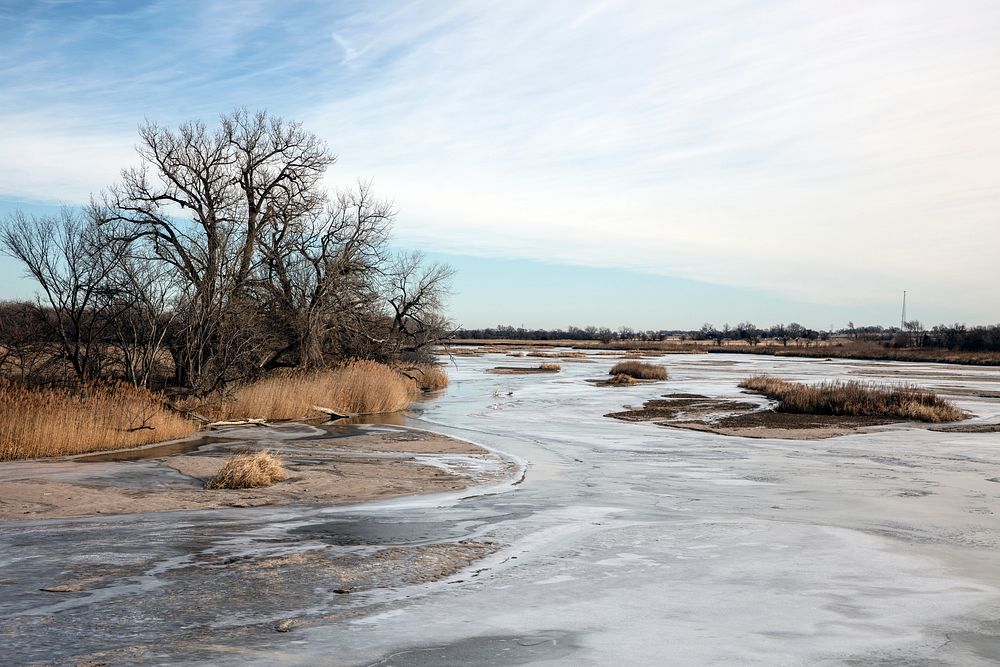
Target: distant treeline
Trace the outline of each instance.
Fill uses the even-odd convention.
[[[719,327],[707,323],[697,330],[636,330],[629,327],[621,327],[616,330],[605,327],[588,326],[582,327],[571,326],[565,329],[530,329],[505,325],[482,329],[460,328],[453,333],[456,339],[549,341],[553,340],[600,341],[605,343],[613,341],[660,341],[669,340],[714,341],[718,346],[730,341],[741,341],[754,346],[762,342],[787,345],[791,342],[808,342],[833,338],[863,341],[880,342],[889,347],[921,347],[973,352],[1000,352],[1000,325],[970,326],[960,324],[935,326],[927,330],[919,321],[906,322],[904,327],[858,326],[851,324],[844,328],[831,330],[814,330],[797,323],[778,324],[763,328],[747,322]]]

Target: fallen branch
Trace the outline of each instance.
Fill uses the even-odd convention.
[[[263,426],[267,424],[265,419],[250,418],[245,420],[225,421],[220,421],[208,423],[206,427],[210,429],[228,426]]]
[[[343,419],[357,417],[361,413],[343,413],[321,406],[313,405],[312,409],[328,415],[332,419]]]

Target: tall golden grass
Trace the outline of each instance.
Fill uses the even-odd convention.
[[[404,375],[412,379],[420,390],[429,392],[443,389],[448,386],[449,379],[447,374],[441,365],[432,363],[423,363],[400,366],[398,370]]]
[[[164,408],[161,396],[127,384],[98,385],[81,392],[58,389],[38,389],[2,383],[0,387],[0,460],[6,460],[65,455],[132,447],[186,436],[198,430],[198,424]]]
[[[557,372],[561,370],[561,365],[553,362],[543,362],[538,366],[538,370],[545,371],[553,372]]]
[[[206,489],[238,489],[268,487],[286,478],[285,471],[280,461],[267,450],[255,452],[244,452],[238,453],[229,458],[217,475],[204,484]]]
[[[319,414],[317,407],[333,411],[339,414],[368,414],[393,412],[405,409],[420,393],[415,382],[390,366],[372,361],[356,360],[334,369],[308,372],[287,372],[272,375],[237,389],[234,398],[215,408],[212,412],[217,419],[241,419],[258,418],[268,420],[298,419]]]
[[[618,363],[610,370],[609,374],[614,376],[621,375],[626,375],[636,379],[655,380],[666,380],[668,376],[666,366],[631,360],[626,360]]]
[[[831,381],[812,386],[783,380],[768,375],[755,375],[741,382],[738,386],[780,401],[777,410],[790,413],[885,417],[930,422],[956,421],[966,418],[967,414],[929,390],[911,385],[897,385],[866,383],[855,381]]]

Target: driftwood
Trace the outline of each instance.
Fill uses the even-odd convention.
[[[263,426],[267,424],[267,421],[263,419],[250,418],[250,419],[227,421],[220,421],[208,423],[205,427],[210,429],[215,428],[229,426]]]
[[[359,413],[343,413],[321,406],[314,405],[312,408],[317,411],[324,413],[330,417],[331,421],[339,419],[353,418],[359,416]]]

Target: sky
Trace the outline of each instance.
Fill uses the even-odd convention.
[[[192,119],[212,120],[240,105],[295,119],[326,140],[339,158],[327,177],[331,190],[363,178],[397,205],[394,243],[456,267],[449,313],[457,325],[599,326],[671,329],[749,320],[761,325],[792,321],[815,327],[898,323],[902,290],[908,290],[908,314],[925,322],[1000,323],[1000,4],[992,0],[768,1],[660,1],[430,2],[101,2],[0,2],[0,217],[18,208],[37,214],[85,202],[135,160],[136,127],[146,118],[168,126]],[[0,299],[26,296],[34,289],[11,259],[0,259]]]

